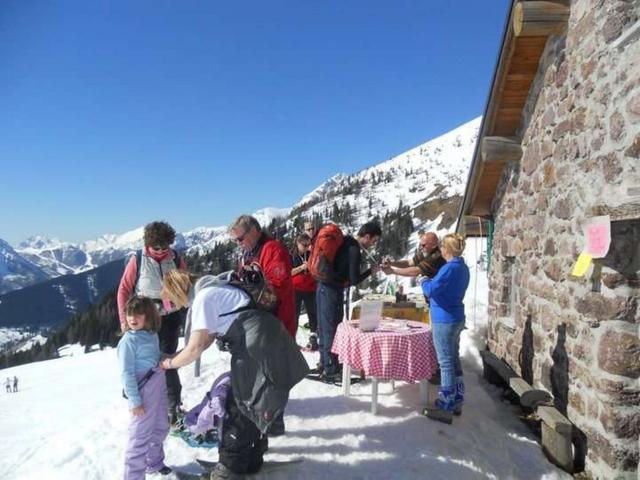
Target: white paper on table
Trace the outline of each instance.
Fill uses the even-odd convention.
[[[363,331],[372,331],[376,329],[380,322],[383,310],[383,302],[379,301],[361,301],[360,306],[360,313],[359,328]]]

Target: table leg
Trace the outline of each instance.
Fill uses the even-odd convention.
[[[421,379],[419,383],[419,401],[421,406],[425,406],[428,405],[429,397],[429,383],[427,379]]]
[[[377,414],[378,389],[378,378],[376,377],[372,377],[372,398],[371,411],[373,415]]]
[[[348,397],[350,394],[350,386],[351,372],[351,368],[348,364],[344,363],[343,366],[342,380],[343,382],[343,392],[344,396]]]

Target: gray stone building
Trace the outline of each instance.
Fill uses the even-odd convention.
[[[640,478],[638,467],[640,427],[640,306],[640,98],[640,0],[575,0],[563,2],[522,1],[512,3],[461,210],[458,229],[470,235],[486,235],[490,246],[487,348],[533,387],[553,394],[553,404],[572,424],[574,470],[596,479]],[[583,226],[592,216],[610,215],[611,242],[607,257],[594,260],[584,277],[571,276],[572,269],[584,246]]]

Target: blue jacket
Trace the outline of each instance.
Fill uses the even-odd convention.
[[[129,403],[132,408],[142,405],[142,399],[138,387],[138,381],[137,377],[158,365],[161,355],[158,337],[156,333],[145,330],[137,330],[139,331],[128,330],[120,340],[117,348],[118,358],[122,381],[125,393],[129,400]]]
[[[430,313],[432,322],[439,323],[454,323],[466,320],[463,301],[466,290],[469,284],[470,276],[469,270],[462,257],[455,257],[442,266],[433,279],[424,279],[422,283],[422,289],[424,294],[430,298]]]

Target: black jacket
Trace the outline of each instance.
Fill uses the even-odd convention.
[[[361,273],[360,268],[362,260],[360,245],[356,239],[348,235],[344,237],[342,245],[337,250],[333,265],[334,272],[334,276],[336,283],[342,286],[349,285],[357,285],[366,279],[371,273],[370,268]]]
[[[265,434],[272,421],[282,413],[287,403],[290,389],[304,378],[310,370],[295,341],[287,331],[279,319],[266,311],[256,310],[248,310],[239,314],[222,339],[231,353],[231,382],[233,394],[237,404],[242,413],[254,422],[259,430]]]

